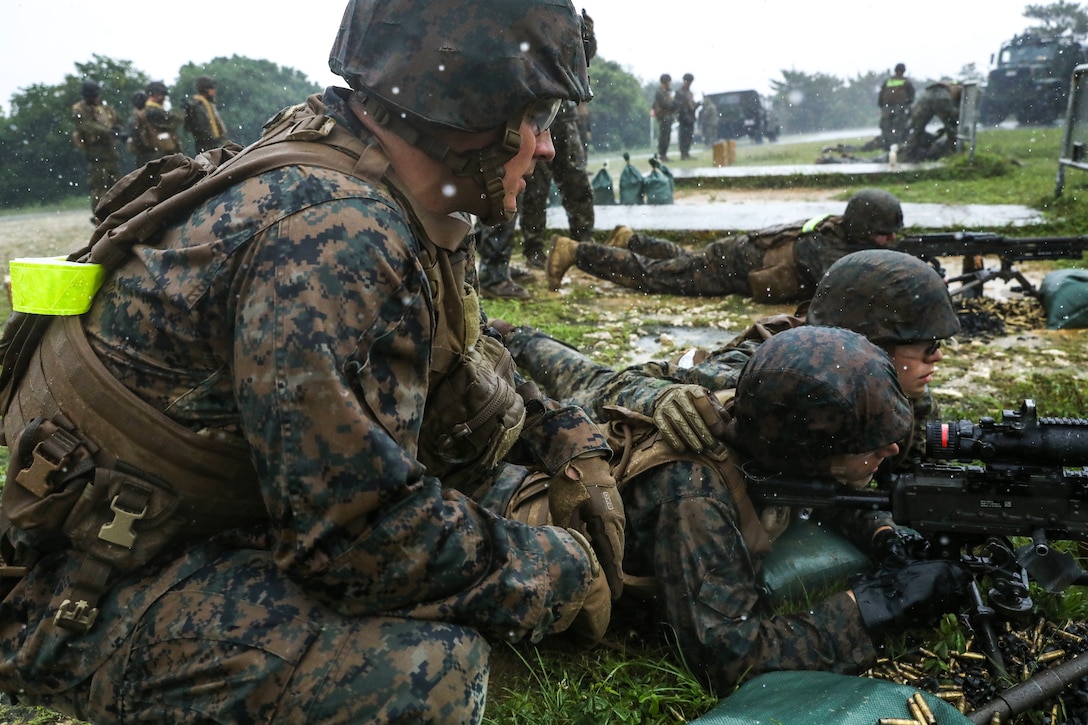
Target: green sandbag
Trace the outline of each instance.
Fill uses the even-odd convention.
[[[643,179],[643,185],[645,196],[645,203],[657,205],[669,205],[674,203],[674,179],[669,169],[656,160],[651,160],[652,172]]]
[[[615,205],[616,203],[613,181],[609,173],[606,168],[601,168],[597,173],[591,182],[591,186],[593,193],[594,205]]]
[[[762,568],[762,589],[773,607],[804,602],[806,595],[811,595],[834,584],[846,581],[850,576],[867,571],[871,565],[867,556],[844,537],[813,522],[795,517],[786,530],[775,542],[772,552],[765,557]]]
[[[1046,312],[1048,329],[1073,329],[1088,328],[1088,270],[1071,268],[1053,271],[1046,274],[1039,288],[1043,305]]]
[[[620,181],[620,205],[633,205],[645,203],[645,194],[643,184],[643,175],[630,162],[629,154],[623,153],[626,164],[621,174]]]
[[[951,705],[930,694],[909,686],[881,680],[822,672],[796,671],[780,671],[760,675],[744,684],[705,715],[689,722],[695,725],[855,725],[873,725],[881,718],[909,719],[911,715],[906,701],[919,691],[940,725],[972,725],[971,721]]]

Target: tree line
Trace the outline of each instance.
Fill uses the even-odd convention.
[[[57,85],[35,84],[12,95],[9,116],[0,111],[0,209],[53,203],[83,195],[86,166],[82,153],[71,143],[70,107],[79,100],[82,80],[92,77],[102,85],[104,99],[126,120],[132,108],[131,97],[153,79],[129,62],[96,55],[88,63],[75,63],[75,71]],[[256,141],[264,122],[282,108],[322,90],[301,72],[272,62],[236,56],[216,58],[204,65],[185,64],[170,87],[170,103],[179,114],[185,99],[194,93],[193,83],[200,74],[215,77],[218,87],[217,103],[232,140],[243,145]],[[890,70],[866,72],[846,79],[823,73],[781,70],[781,78],[771,80],[772,92],[768,99],[783,134],[876,127],[880,118],[875,96]],[[650,109],[657,82],[641,80],[615,62],[597,56],[589,69],[594,98],[589,107],[592,130],[591,149],[614,154],[647,148],[651,138]],[[1061,1],[1047,5],[1028,5],[1023,15],[1041,23],[1029,31],[1080,34],[1088,30],[1088,16],[1080,4]],[[956,80],[982,82],[984,75],[972,63],[959,71]],[[123,169],[133,169],[135,161],[121,143]],[[913,79],[919,90],[931,80]],[[744,89],[719,87],[712,92]],[[183,133],[183,142],[191,145],[191,139]]]

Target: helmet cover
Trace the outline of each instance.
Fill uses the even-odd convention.
[[[735,397],[736,440],[754,460],[768,470],[813,475],[828,475],[830,457],[839,454],[865,453],[905,439],[911,432],[913,417],[911,406],[900,387],[893,364],[885,352],[857,333],[839,328],[800,326],[775,335],[760,345],[740,374]]]

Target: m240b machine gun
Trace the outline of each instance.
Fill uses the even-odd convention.
[[[1088,419],[1038,418],[1034,401],[1024,400],[1019,410],[1004,410],[1001,421],[986,417],[978,421],[932,422],[927,425],[927,456],[943,462],[918,463],[910,473],[889,474],[876,488],[854,490],[834,481],[773,476],[748,480],[748,492],[757,505],[781,505],[810,508],[854,508],[889,511],[897,524],[915,529],[930,542],[930,556],[958,559],[976,575],[989,577],[988,598],[984,599],[977,583],[972,588],[973,606],[972,621],[996,670],[1005,670],[990,623],[996,614],[1015,621],[1030,613],[1029,577],[1049,592],[1061,592],[1071,585],[1088,585],[1088,576],[1072,554],[1051,547],[1051,541],[1088,541]],[[1011,537],[1026,541],[1014,547]]]
[[[997,279],[1007,282],[1014,281],[1018,284],[1013,290],[1029,296],[1038,296],[1038,290],[1015,266],[1018,262],[1035,260],[1080,259],[1088,248],[1088,236],[1014,238],[991,233],[961,231],[955,232],[905,236],[898,240],[896,249],[916,256],[932,264],[943,278],[947,275],[937,258],[958,256],[971,257],[990,255],[999,257],[1001,268],[979,269],[946,280],[953,295],[962,295],[975,290],[979,293],[986,282]]]

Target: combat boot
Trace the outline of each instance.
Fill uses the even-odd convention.
[[[524,246],[524,254],[527,265],[532,268],[539,269],[545,269],[546,265],[547,256],[544,251],[542,241],[537,241]]]
[[[558,291],[566,272],[575,264],[578,242],[573,239],[556,235],[552,239],[552,249],[547,259],[546,274],[549,287],[554,291]]]
[[[528,299],[532,296],[525,288],[510,279],[505,279],[498,283],[487,287],[481,287],[482,296],[487,299],[514,299],[523,300]]]
[[[630,227],[622,225],[617,225],[614,229],[607,241],[607,246],[618,248],[627,249],[630,238],[634,235],[634,231]]]

